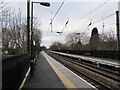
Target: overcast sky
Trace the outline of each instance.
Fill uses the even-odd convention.
[[[37,28],[41,30],[42,34],[42,45],[44,45],[48,47],[55,41],[63,42],[64,44],[65,40],[65,36],[70,33],[75,32],[83,33],[90,22],[94,23],[95,22],[102,19],[103,18],[112,14],[114,14],[110,17],[103,20],[97,23],[91,25],[87,31],[86,32],[86,33],[89,37],[91,34],[91,30],[95,27],[99,28],[98,29],[99,34],[102,34],[103,32],[103,22],[105,26],[104,29],[104,33],[108,34],[106,33],[113,31],[115,35],[116,33],[116,15],[114,13],[118,10],[118,1],[120,0],[65,0],[65,1],[58,13],[53,21],[53,33],[51,33],[50,25],[50,21],[53,17],[63,1],[64,0],[32,0],[35,1],[45,1],[50,2],[51,6],[49,7],[50,8],[41,6],[38,4],[34,4],[34,17],[38,18],[39,19],[39,23],[41,23],[41,25]],[[25,0],[5,0],[7,6],[12,8],[12,10],[16,9],[16,12],[20,6],[23,15],[25,18],[27,14],[26,13],[27,8],[26,7],[27,4],[26,4]],[[57,34],[56,32],[60,32],[63,28],[67,20],[69,20],[69,21],[66,28],[64,30],[62,35]],[[83,16],[85,15],[96,8],[101,5],[107,1],[107,3],[102,6],[91,13],[84,17]]]

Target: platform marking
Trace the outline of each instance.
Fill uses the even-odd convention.
[[[67,88],[77,88],[64,74],[51,62],[45,53],[43,53],[46,59],[56,73],[63,83]]]
[[[31,69],[30,66],[25,76],[24,80],[23,80],[21,85],[20,86],[18,90],[22,90],[23,87],[29,75]]]
[[[76,76],[80,79],[82,80],[89,85],[96,90],[99,90],[94,86],[92,85],[88,82],[73,72],[67,68],[65,66],[61,64],[64,68]],[[60,62],[55,61],[58,63]]]

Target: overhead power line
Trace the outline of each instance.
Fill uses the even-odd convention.
[[[61,4],[54,16],[52,20],[54,20],[57,15],[59,11],[63,5],[65,1],[65,0],[61,3]]]
[[[91,11],[84,15],[79,19],[81,19],[85,17],[98,9],[104,5],[109,1],[111,0],[107,0],[107,1],[103,3]]]
[[[99,22],[112,16],[116,13],[111,14],[105,17],[102,17],[103,18],[92,23],[92,21],[89,23],[89,25],[87,25],[87,27],[86,26],[80,29],[85,29],[84,33],[83,34],[85,34],[85,33],[88,30],[89,26],[93,25],[94,24]],[[112,23],[108,25],[112,25],[116,23]],[[85,28],[86,28],[86,29]]]
[[[60,36],[63,32],[63,31],[67,25],[69,21],[70,20],[67,20],[62,30],[60,31],[62,32],[55,32],[60,34]]]
[[[67,25],[69,21],[67,19],[67,21],[64,26],[62,30],[61,31],[60,36],[61,34],[62,33],[64,29]]]
[[[111,0],[107,0],[107,1],[103,3],[94,9],[82,16],[73,23],[72,25],[76,23],[82,19],[95,11],[107,3],[109,3],[107,2]]]
[[[87,26],[83,33],[82,34],[82,35],[85,34],[85,33],[92,24],[92,21],[90,21],[90,22]]]
[[[91,27],[92,23],[92,19],[91,19],[88,25],[85,26],[79,29],[80,30],[86,29],[85,30],[89,28],[90,25]],[[75,31],[78,32],[78,31],[79,30]]]
[[[114,14],[111,14],[105,17],[102,17],[102,19],[100,19],[92,23],[92,20],[89,25],[89,26],[99,22],[110,17],[114,15],[116,13],[112,13]],[[82,28],[81,29],[87,28],[86,27],[86,26]],[[87,25],[87,27],[88,27],[88,26]]]
[[[61,3],[61,4],[54,16],[55,17],[51,18],[51,23],[50,21],[51,29],[51,34],[53,31],[52,30],[53,26],[52,28],[53,22],[53,21],[57,15],[63,5],[65,1],[65,0]]]
[[[109,15],[105,17],[103,17],[103,18],[92,23],[93,24],[97,23],[101,21],[110,17],[114,15],[116,13],[114,13]]]

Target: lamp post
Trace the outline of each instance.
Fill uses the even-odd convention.
[[[50,6],[50,3],[46,2],[31,2],[31,60],[33,60],[33,5],[34,3],[38,3],[43,6],[48,7]]]
[[[119,19],[120,21],[119,17],[120,19],[119,15],[119,11],[116,11],[116,22],[117,34],[117,51],[120,51],[120,27],[119,24],[120,26],[120,22]]]
[[[30,0],[27,0],[27,52],[30,52],[30,24],[29,26],[30,22]]]
[[[43,6],[49,7],[50,5],[50,3],[46,2],[31,2],[31,60],[30,64],[31,68],[31,76],[33,76],[33,71],[34,65],[33,62],[34,64],[33,58],[34,60],[33,53],[33,5],[34,3],[38,3]]]

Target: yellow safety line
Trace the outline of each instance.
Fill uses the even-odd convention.
[[[66,88],[70,89],[71,88],[77,88],[64,74],[57,68],[58,67],[54,65],[48,58],[44,53],[44,55],[45,57],[48,62],[56,73],[66,87]]]

